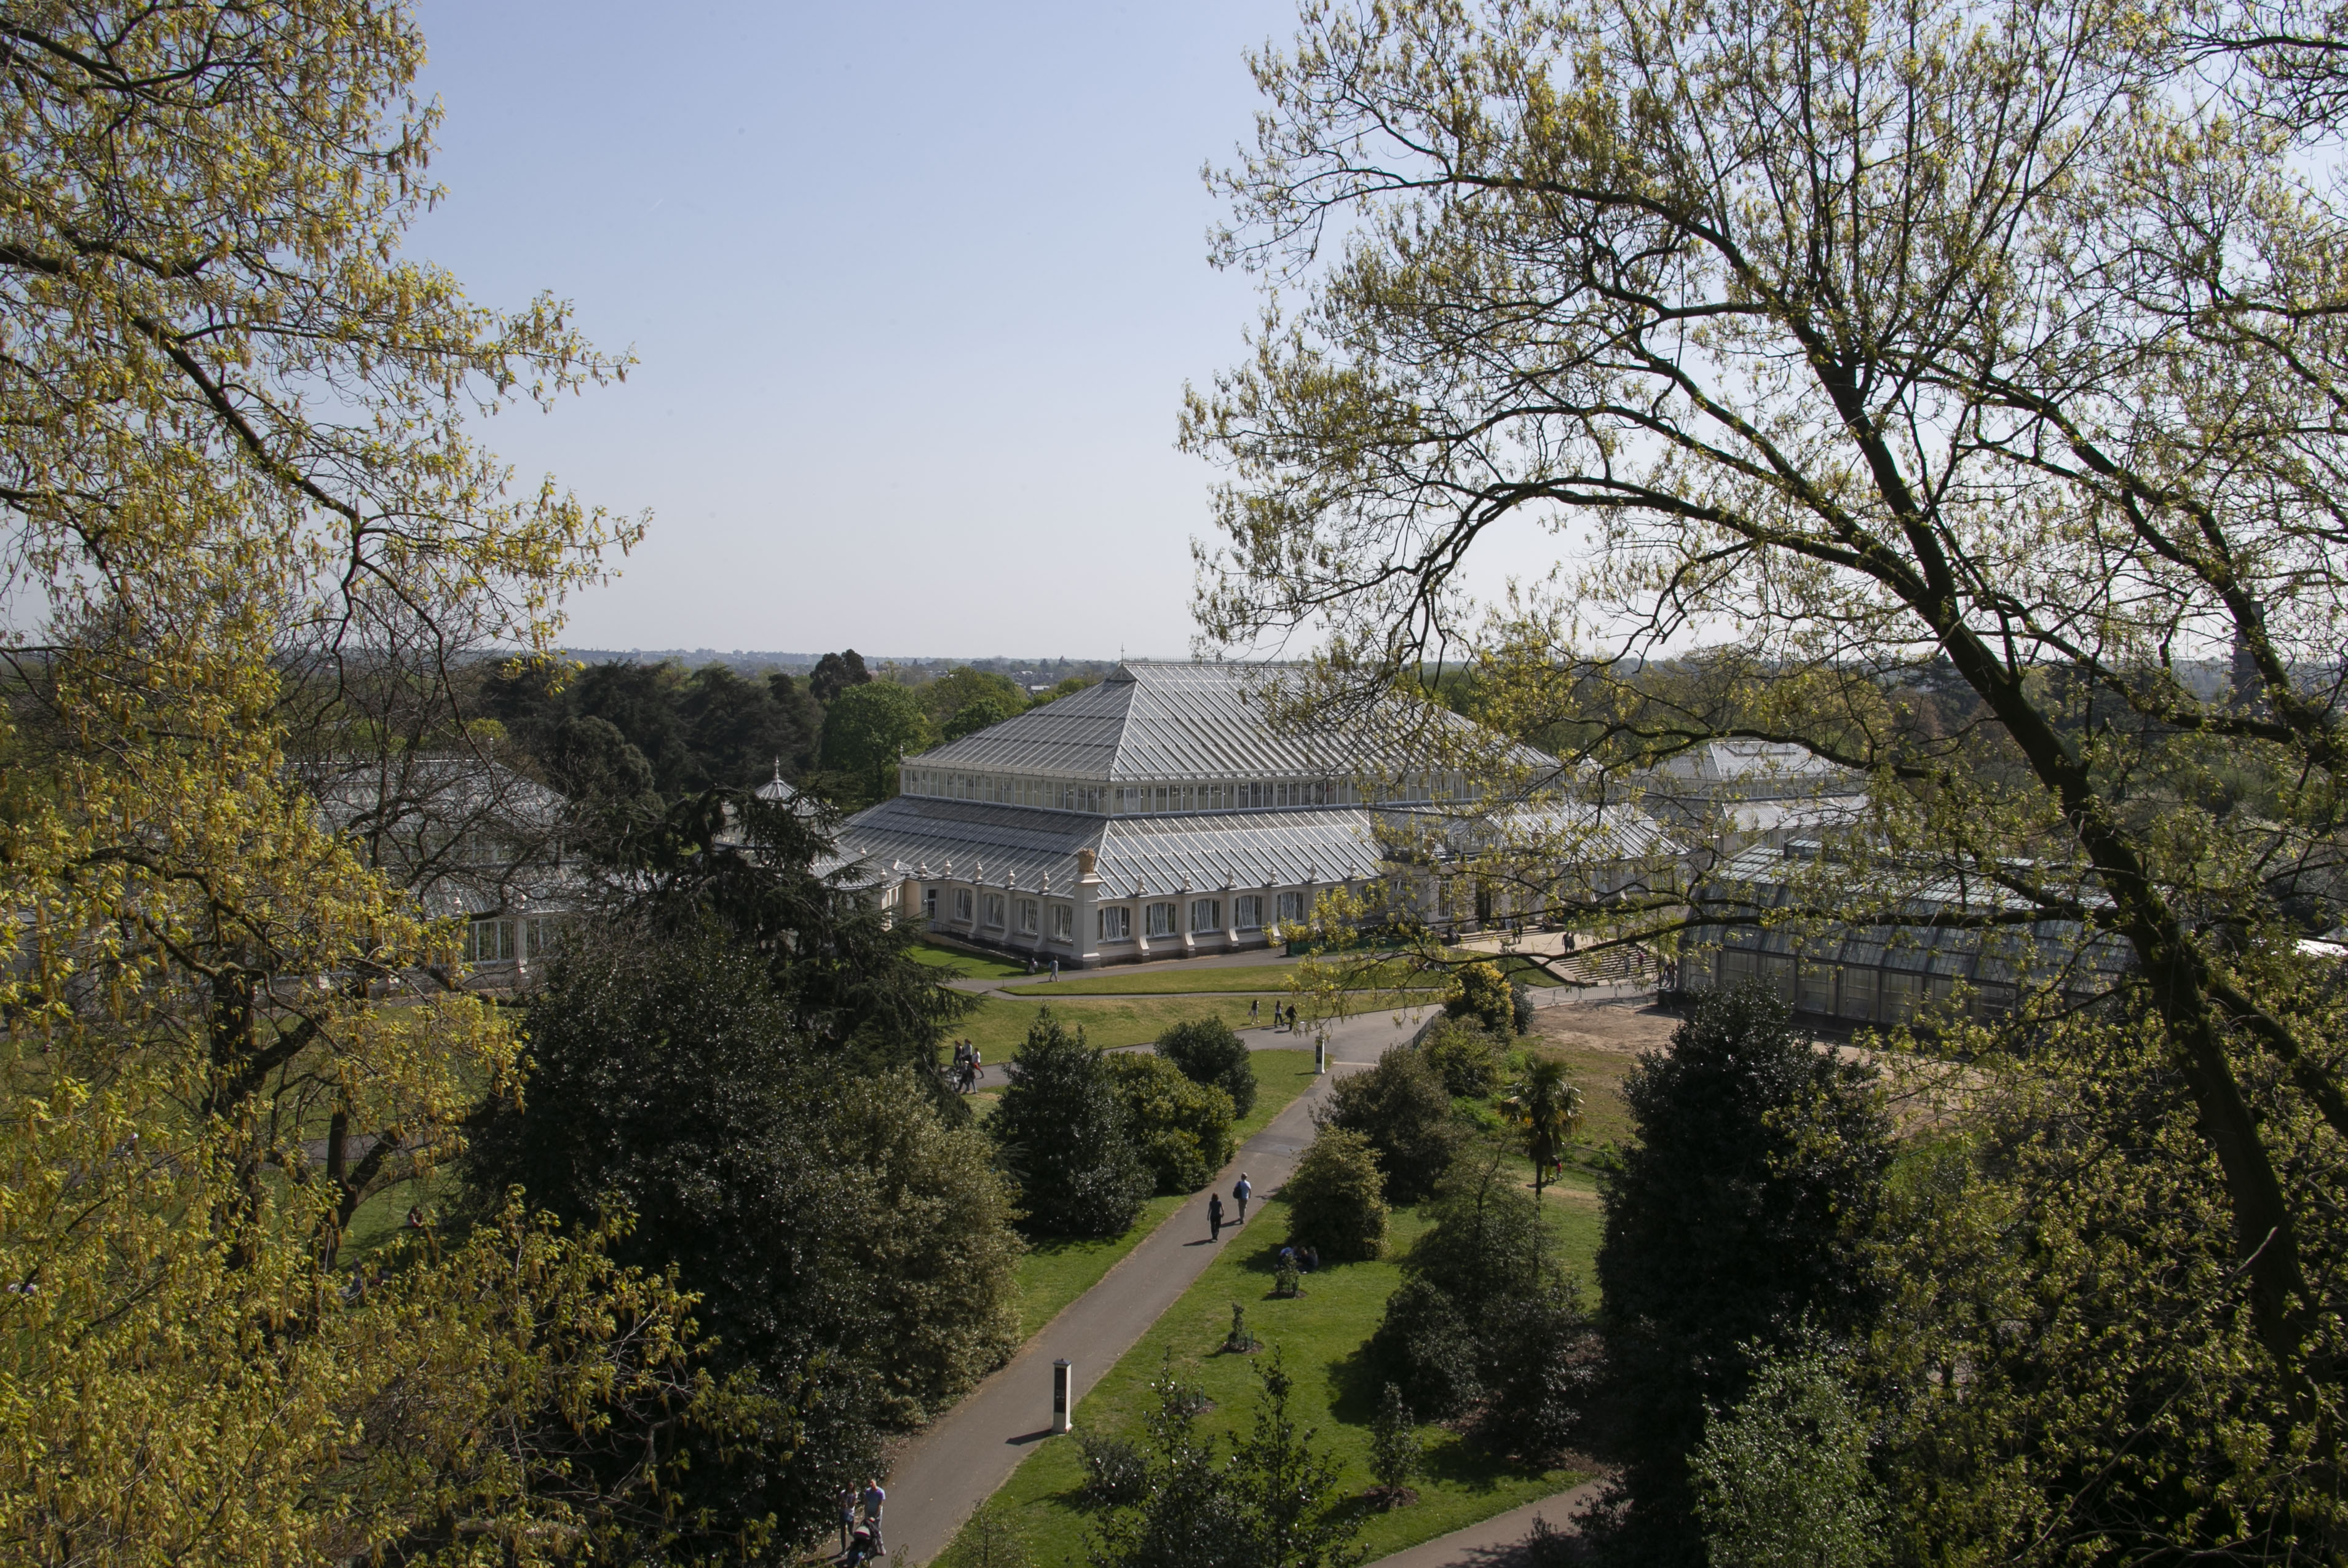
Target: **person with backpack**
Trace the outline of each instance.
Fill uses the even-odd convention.
[[[1236,1224],[1243,1224],[1247,1204],[1251,1194],[1251,1185],[1246,1174],[1242,1173],[1234,1187],[1232,1194],[1237,1205]]]

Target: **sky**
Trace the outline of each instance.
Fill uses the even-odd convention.
[[[591,0],[420,0],[430,59],[421,86],[445,110],[432,171],[448,194],[410,234],[410,251],[450,268],[479,302],[515,307],[542,290],[575,302],[579,325],[599,346],[637,356],[625,384],[565,400],[551,415],[510,409],[481,432],[528,483],[548,471],[592,502],[654,519],[619,580],[575,599],[566,641],[574,646],[1054,657],[1182,656],[1190,649],[1191,539],[1210,533],[1211,468],[1173,448],[1181,389],[1239,360],[1259,304],[1251,280],[1209,268],[1206,232],[1220,211],[1199,170],[1231,161],[1257,107],[1244,52],[1293,32],[1293,0],[650,6]]]

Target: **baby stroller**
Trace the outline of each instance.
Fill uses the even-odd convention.
[[[869,1524],[859,1524],[852,1532],[849,1550],[833,1560],[841,1568],[860,1568],[874,1557],[872,1534]]]

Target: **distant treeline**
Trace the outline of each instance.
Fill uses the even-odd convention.
[[[850,809],[892,794],[896,760],[1097,682],[1110,666],[1099,661],[1055,661],[1072,669],[1041,692],[998,670],[968,663],[934,672],[894,663],[875,669],[853,649],[821,655],[798,671],[769,667],[746,675],[733,663],[716,660],[697,667],[625,657],[554,667],[506,666],[488,671],[481,679],[475,710],[501,726],[511,747],[550,784],[575,800],[629,802],[654,795],[668,802],[711,789],[751,789],[777,776]]]
[[[866,661],[875,672],[903,671],[912,680],[935,678],[957,668],[970,668],[1006,676],[1026,687],[1049,686],[1074,675],[1104,676],[1117,661],[1098,659],[989,657],[891,656],[874,655]],[[806,652],[703,649],[626,650],[572,648],[561,651],[562,658],[582,663],[675,664],[689,670],[719,664],[739,674],[755,677],[777,671],[800,677],[811,671],[824,655]]]

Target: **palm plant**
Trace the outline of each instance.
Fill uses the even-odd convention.
[[[1580,1126],[1583,1112],[1583,1094],[1568,1078],[1562,1064],[1552,1060],[1536,1060],[1511,1090],[1502,1107],[1518,1131],[1534,1166],[1534,1188],[1537,1195],[1543,1190],[1549,1170]]]

